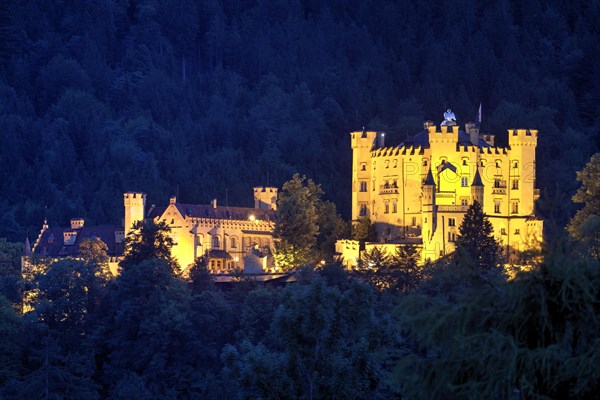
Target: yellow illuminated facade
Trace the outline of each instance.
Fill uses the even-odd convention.
[[[392,251],[396,246],[408,243],[416,244],[421,250],[422,260],[434,260],[453,252],[458,230],[467,209],[475,200],[479,201],[493,226],[495,235],[503,247],[508,262],[518,263],[521,252],[538,247],[541,241],[543,222],[534,216],[534,202],[540,195],[535,187],[537,130],[508,129],[508,146],[495,146],[493,135],[480,133],[477,124],[467,123],[464,129],[453,123],[436,126],[428,120],[421,133],[408,138],[398,146],[385,147],[384,143],[385,133],[371,131],[351,132],[351,145],[353,153],[352,174],[352,218],[354,222],[366,217],[376,225],[379,243],[367,243],[366,248],[377,246]],[[337,250],[348,267],[355,266],[359,251],[355,240],[337,242]]]

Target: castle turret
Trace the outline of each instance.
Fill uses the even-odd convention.
[[[277,199],[278,189],[275,187],[253,187],[254,195],[255,209],[273,210],[277,210]]]
[[[124,194],[124,203],[125,211],[124,228],[124,232],[125,238],[133,227],[134,223],[138,221],[143,221],[145,216],[145,212],[146,194],[138,192],[128,192]]]
[[[422,199],[421,197],[423,223],[422,224],[422,235],[424,248],[426,249],[428,243],[431,239],[436,228],[436,186],[431,169],[430,167],[422,187]]]
[[[353,151],[352,190],[352,219],[355,221],[370,214],[369,206],[371,199],[370,197],[373,183],[371,179],[372,167],[371,151],[376,148],[384,146],[385,133],[364,130],[362,131],[351,132],[351,147]]]
[[[476,171],[474,179],[471,185],[471,195],[473,200],[479,202],[483,208],[484,196],[484,186],[479,172],[479,168],[477,168]]]

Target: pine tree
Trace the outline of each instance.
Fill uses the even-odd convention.
[[[468,208],[462,223],[459,228],[459,235],[456,241],[456,259],[459,263],[470,260],[478,267],[487,269],[499,267],[501,260],[501,249],[493,234],[493,228],[491,223],[483,211],[480,202],[474,201],[472,205]]]
[[[174,274],[178,272],[178,264],[171,254],[171,248],[173,245],[173,239],[168,235],[170,228],[163,222],[155,223],[152,221],[139,221],[134,224],[133,229],[128,235],[125,242],[125,251],[124,258],[119,265],[121,269],[126,269],[143,261],[157,259],[164,260],[171,268]]]

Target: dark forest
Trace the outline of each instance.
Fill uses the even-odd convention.
[[[0,399],[368,399],[502,399],[593,398],[600,390],[600,329],[599,204],[600,149],[600,2],[566,1],[304,0],[277,1],[109,0],[87,1],[3,0],[0,9]],[[368,271],[348,272],[335,263],[296,270],[297,283],[283,287],[262,285],[239,273],[227,287],[215,285],[201,259],[193,266],[189,282],[176,276],[168,258],[149,252],[122,263],[119,277],[108,276],[103,248],[90,249],[91,256],[55,262],[23,287],[19,268],[23,240],[36,238],[45,217],[52,226],[67,225],[71,217],[85,217],[87,225],[121,222],[124,191],[146,192],[150,203],[165,204],[173,193],[188,203],[208,204],[213,197],[240,206],[251,206],[253,185],[281,186],[297,173],[315,181],[346,221],[350,218],[351,154],[349,132],[367,129],[386,132],[386,144],[393,145],[422,130],[425,120],[441,121],[447,107],[455,111],[460,126],[476,119],[481,105],[483,133],[495,133],[499,143],[507,144],[507,128],[539,129],[536,186],[542,190],[536,211],[544,221],[545,249],[530,257],[530,270],[510,279],[494,265],[477,266],[464,254],[418,267],[411,251],[389,259],[372,253]],[[36,293],[35,310],[23,314],[19,298],[26,289]]]

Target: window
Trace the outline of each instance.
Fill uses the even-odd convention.
[[[515,235],[519,235],[520,233],[520,229],[515,229]]]
[[[425,217],[424,222],[425,223],[427,223],[427,217]]]
[[[230,242],[230,247],[232,248],[236,248],[237,246],[237,242],[235,237],[231,237]]]
[[[389,161],[385,161],[385,167],[386,169],[389,168]]]
[[[455,226],[456,224],[455,218],[449,218],[448,221],[448,226]]]
[[[515,179],[515,180],[512,181],[512,190],[518,190],[519,188],[519,181]]]
[[[468,185],[468,177],[464,176],[462,177],[461,178],[461,186],[463,187],[467,187]]]
[[[373,170],[377,169],[376,168],[376,163],[377,162],[373,161]]]
[[[396,160],[394,160],[393,163],[393,168],[397,168],[398,161]]]
[[[494,182],[494,187],[496,188],[500,188],[501,186],[501,180],[499,179],[495,179]]]
[[[461,198],[461,205],[463,206],[467,206],[468,204],[468,199],[466,198]]]
[[[500,213],[500,209],[501,205],[499,200],[495,200],[494,203],[494,213]]]
[[[395,199],[392,203],[392,213],[397,213],[397,202]]]
[[[213,243],[213,248],[219,248],[220,246],[220,241],[218,236],[214,235],[212,239]]]
[[[506,235],[506,228],[501,228],[500,231],[501,235]]]
[[[365,181],[361,181],[360,184],[360,192],[366,192],[367,190],[367,182]]]
[[[425,158],[423,161],[423,165],[422,163],[423,166],[428,166],[428,162]]]
[[[456,234],[453,232],[448,232],[448,242],[455,242],[456,238]]]
[[[466,158],[462,160],[462,164],[463,166],[467,166],[467,159]]]
[[[511,213],[514,214],[518,214],[518,205],[519,205],[517,201],[513,201],[511,205]]]
[[[500,161],[496,161],[495,164],[496,168],[500,168],[501,166]]]
[[[513,168],[516,169],[518,168],[518,163],[516,160],[513,164]]]
[[[375,183],[375,179],[373,179],[372,182],[372,191],[375,191],[375,185],[376,187]]]
[[[361,204],[360,206],[360,210],[359,215],[362,216],[366,216],[367,214],[367,206],[365,204]]]
[[[412,217],[412,225],[414,228],[417,224],[416,217]]]
[[[366,171],[366,163],[361,163],[361,171]]]
[[[387,201],[385,201],[384,206],[385,206],[384,211],[385,214],[388,214],[389,212],[389,202]]]

